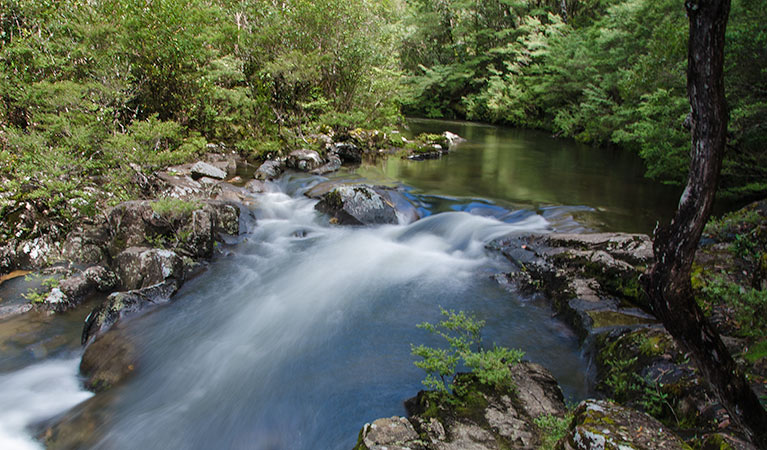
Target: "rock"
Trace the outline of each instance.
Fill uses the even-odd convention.
[[[92,266],[80,273],[76,273],[60,281],[58,287],[53,288],[46,298],[44,304],[45,308],[53,311],[62,312],[80,304],[84,298],[96,290],[105,291],[111,289],[117,285],[117,278],[114,273],[102,266]]]
[[[479,450],[512,448],[519,449],[534,449],[540,446],[542,433],[546,431],[538,429],[533,420],[542,415],[564,417],[566,410],[561,391],[551,373],[538,364],[523,362],[510,367],[516,388],[496,389],[483,385],[471,374],[459,374],[455,381],[462,394],[447,402],[442,395],[432,392],[420,391],[417,397],[408,400],[405,405],[410,415],[409,419],[398,417],[378,420],[365,426],[360,434],[357,448],[398,448],[456,450],[472,449]]]
[[[722,411],[714,406],[715,394],[710,391],[706,382],[699,377],[696,369],[666,330],[659,326],[639,328],[631,331],[618,329],[598,335],[595,340],[598,389],[607,397],[612,398],[624,404],[650,413],[658,419],[671,423],[681,422],[705,429],[715,428],[716,424],[723,421]]]
[[[64,242],[62,252],[62,257],[67,260],[85,264],[98,264],[106,261],[108,253],[107,249],[109,240],[106,224],[103,221],[91,226],[83,225],[77,227],[71,232],[67,236]]]
[[[563,394],[556,380],[549,370],[538,364],[524,361],[511,366],[511,376],[516,388],[515,392],[519,403],[526,416],[534,418],[544,415],[551,415],[563,418],[566,412]]]
[[[342,163],[338,156],[331,154],[328,158],[328,162],[324,165],[315,169],[310,171],[310,173],[318,175],[323,175],[327,173],[333,172],[337,170],[341,167]]]
[[[399,449],[403,450],[409,448],[412,444],[412,442],[418,439],[418,435],[410,422],[406,419],[402,417],[392,417],[379,419],[370,424],[365,425],[360,436],[361,441],[368,450],[392,450]]]
[[[110,406],[114,400],[112,393],[108,392],[96,395],[79,404],[72,409],[40,425],[41,430],[38,435],[38,439],[44,444],[46,449],[55,450],[69,450],[91,448],[96,448],[110,416]]]
[[[345,163],[349,163],[356,164],[362,161],[363,150],[356,145],[352,143],[341,142],[343,143],[337,143],[330,149],[333,153],[337,154],[341,161]]]
[[[266,191],[266,187],[263,181],[255,179],[248,182],[245,186],[246,190],[251,193],[262,193]]]
[[[94,308],[86,318],[81,341],[85,344],[103,334],[119,321],[126,317],[134,316],[156,305],[167,303],[180,286],[177,280],[170,278],[162,283],[136,290],[124,292],[115,292],[108,297],[105,302]]]
[[[557,449],[562,450],[613,450],[626,449],[649,450],[680,450],[688,448],[684,442],[658,421],[643,413],[608,401],[598,400],[586,400],[577,407],[567,435],[558,444]]]
[[[130,247],[116,256],[114,264],[117,275],[123,290],[136,290],[161,283],[170,278],[182,283],[184,276],[184,269],[182,259],[173,251],[161,249],[141,247]]]
[[[261,180],[270,180],[275,179],[280,176],[285,169],[285,162],[281,160],[267,160],[259,166],[254,175],[256,179]]]
[[[194,257],[211,257],[218,233],[239,234],[239,206],[230,203],[207,200],[190,202],[181,201],[177,207],[155,212],[151,201],[134,201],[121,203],[110,212],[108,222],[112,238],[109,245],[109,253],[115,256],[128,247],[146,247],[151,242],[161,241],[178,253]]]
[[[447,131],[445,131],[442,135],[445,139],[447,141],[448,147],[449,148],[451,149],[456,145],[462,142],[465,142],[466,140],[458,135],[454,133]]]
[[[380,194],[381,190],[368,185],[341,185],[322,196],[321,201],[314,206],[318,211],[329,214],[332,220],[340,224],[352,225],[397,224],[398,220],[393,204],[385,197]]]
[[[506,279],[523,291],[532,292],[541,292],[551,300],[554,309],[584,340],[588,335],[625,327],[635,327],[658,322],[649,312],[649,307],[638,280],[641,269],[652,260],[651,242],[648,236],[618,233],[574,234],[553,234],[519,234],[491,242],[487,247],[500,252],[516,266],[517,270],[507,275]]]
[[[94,340],[86,349],[80,362],[80,372],[85,378],[85,387],[94,392],[102,392],[115,386],[126,379],[134,372],[137,362],[137,354],[135,346],[130,338],[121,330],[117,328],[113,328]]]
[[[312,150],[301,149],[292,151],[288,156],[286,161],[287,167],[304,172],[309,172],[318,168],[323,165],[323,160],[319,153]]]
[[[223,170],[205,162],[200,161],[191,166],[191,175],[193,179],[197,179],[205,177],[221,180],[225,179],[227,175],[226,171]]]

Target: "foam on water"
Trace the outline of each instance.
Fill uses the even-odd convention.
[[[77,375],[79,359],[51,360],[30,366],[12,373],[0,375],[0,448],[21,450],[42,448],[40,444],[31,437],[27,431],[29,426],[65,411],[93,395],[83,389]]]

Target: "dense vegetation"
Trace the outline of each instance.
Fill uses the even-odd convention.
[[[309,143],[317,130],[388,127],[399,122],[401,113],[438,117],[456,117],[544,129],[596,145],[615,144],[640,153],[648,163],[648,175],[672,183],[685,179],[690,137],[683,123],[689,109],[685,95],[686,21],[681,3],[675,0],[391,0],[313,1],[203,0],[0,0],[0,216],[6,225],[25,207],[56,224],[97,211],[102,204],[140,195],[139,184],[129,182],[135,174],[190,160],[205,151],[207,143],[221,144],[250,158],[262,158]],[[767,32],[760,22],[766,11],[763,0],[735,0],[728,30],[727,76],[732,135],[722,184],[728,194],[741,197],[764,194],[767,96]],[[10,238],[10,228],[0,229],[0,240]]]
[[[112,202],[139,195],[137,184],[128,182],[137,171],[149,172],[164,165],[184,162],[205,151],[207,143],[221,144],[253,158],[294,146],[322,124],[344,127],[357,126],[378,127],[395,122],[399,113],[394,92],[398,85],[393,4],[371,0],[315,2],[304,0],[281,1],[125,0],[0,0],[0,216],[6,224],[21,208],[34,208],[41,218],[66,223],[71,217],[94,213],[106,194]]]
[[[681,183],[686,179],[691,139],[684,123],[689,110],[686,94],[687,23],[682,2],[675,0],[570,0],[565,2],[541,0],[409,0],[412,7],[402,47],[402,61],[410,90],[405,106],[405,113],[437,117],[454,117],[546,129],[563,136],[598,145],[615,144],[639,153],[647,162],[647,175],[666,182]],[[723,193],[733,196],[765,195],[767,168],[764,149],[767,144],[767,90],[767,32],[760,18],[767,14],[767,6],[762,0],[734,0],[728,27],[725,76],[730,113],[730,137],[722,183]]]

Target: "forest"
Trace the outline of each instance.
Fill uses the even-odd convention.
[[[689,156],[688,106],[685,87],[687,23],[681,3],[670,0],[385,0],[326,1],[144,0],[3,0],[0,15],[0,179],[3,193],[39,203],[52,214],[75,215],[92,213],[97,204],[89,189],[97,184],[112,195],[111,203],[137,196],[126,183],[133,163],[145,171],[191,159],[210,142],[222,144],[249,158],[262,159],[297,146],[318,130],[383,129],[399,126],[403,116],[464,119],[538,129],[590,144],[638,153],[646,162],[648,177],[679,185],[685,180]],[[761,22],[767,12],[762,0],[734,0],[728,26],[725,76],[730,117],[728,146],[719,196],[747,200],[764,195],[767,95],[767,31]],[[76,207],[74,213],[56,207],[65,202]]]

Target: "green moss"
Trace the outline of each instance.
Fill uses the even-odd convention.
[[[745,359],[751,363],[754,363],[762,359],[767,357],[767,340],[762,340],[750,346],[744,355]]]
[[[359,432],[357,441],[354,447],[353,446],[353,450],[369,450],[367,446],[365,445],[363,437],[364,433],[364,426]]]
[[[600,328],[609,326],[628,325],[648,323],[654,322],[652,320],[615,311],[588,311],[587,313],[592,320],[594,328]]]

